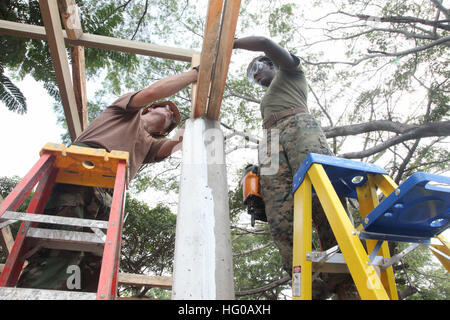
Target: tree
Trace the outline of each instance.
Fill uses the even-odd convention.
[[[450,154],[447,145],[450,131],[449,110],[449,10],[441,0],[396,0],[392,1],[342,0],[318,0],[300,4],[294,1],[276,0],[268,1],[248,0],[242,2],[236,37],[257,34],[272,38],[300,57],[309,82],[309,110],[320,120],[335,154],[339,156],[378,164],[386,169],[398,184],[417,170],[448,175]],[[233,241],[237,292],[249,294],[240,296],[262,299],[283,298],[284,287],[276,287],[286,282],[266,226],[260,223],[256,229],[250,228],[244,208],[239,204],[239,182],[245,163],[257,161],[254,149],[261,136],[259,102],[264,90],[250,86],[244,71],[253,54],[234,51],[219,119],[226,135],[227,165],[233,221]],[[83,30],[87,32],[200,50],[205,22],[206,1],[144,0],[84,1],[76,1],[80,8]],[[96,93],[96,101],[89,101],[93,117],[119,94],[140,89],[160,78],[187,69],[185,63],[86,48],[86,65],[89,82],[101,82],[102,89]],[[15,48],[16,56],[1,51],[0,62],[5,68],[17,73],[18,79],[28,73],[42,82],[55,99],[56,111],[62,113],[46,43],[42,41],[0,37],[2,44],[0,51]],[[132,195],[147,190],[162,190],[167,193],[167,203],[171,206],[176,203],[181,156],[176,154],[167,161],[143,167],[131,185]],[[8,20],[42,25],[37,1],[9,0],[1,11]],[[399,273],[398,280],[408,285],[400,288],[412,298],[427,298],[439,291],[436,297],[448,297],[448,291],[437,288],[438,281],[430,282],[431,290],[420,284],[418,276],[412,276],[411,264],[404,263],[405,276]],[[186,89],[172,98],[180,107],[184,120],[190,115],[190,91]],[[412,287],[420,288],[414,293]]]
[[[12,177],[0,177],[0,203],[6,197],[21,180],[17,175]],[[33,191],[24,201],[17,210],[19,212],[25,212],[28,206],[32,196]],[[20,225],[19,222],[15,222],[7,227],[10,228],[13,238],[19,229]],[[4,253],[4,250],[0,250],[0,262],[3,263],[6,261],[6,257]]]
[[[171,275],[172,269],[175,241],[175,235],[176,217],[168,208],[159,203],[155,208],[151,209],[143,202],[129,197],[126,202],[126,209],[125,211],[126,219],[123,230],[122,245],[120,268],[122,272],[137,274]],[[121,294],[131,294],[142,297],[147,294],[151,294],[161,297],[169,297],[164,292],[158,291],[152,293],[148,293],[149,288],[144,288],[139,291],[122,291]]]

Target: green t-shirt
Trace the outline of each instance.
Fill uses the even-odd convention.
[[[275,76],[265,94],[261,102],[260,108],[263,121],[268,120],[271,115],[284,110],[303,107],[307,110],[307,82],[303,71],[300,65],[300,61],[298,57],[291,55],[298,62],[296,68],[290,69],[282,69],[278,70]]]

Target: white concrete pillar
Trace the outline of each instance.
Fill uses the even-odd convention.
[[[234,299],[234,289],[232,255],[229,213],[228,193],[223,134],[219,122],[202,118],[186,120],[183,142],[183,159],[181,177],[177,220],[173,279],[172,298],[177,300],[192,299],[207,300]]]

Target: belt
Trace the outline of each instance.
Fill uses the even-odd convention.
[[[306,113],[307,109],[302,107],[301,108],[297,108],[285,110],[271,115],[263,124],[263,128],[265,129],[269,129],[275,122],[283,118],[300,113]]]

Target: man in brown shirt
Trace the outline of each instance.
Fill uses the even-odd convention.
[[[107,151],[118,150],[129,152],[129,180],[133,179],[142,164],[160,161],[166,158],[181,147],[182,135],[181,129],[171,138],[165,138],[180,122],[180,114],[176,106],[171,101],[155,102],[173,95],[190,84],[197,81],[198,73],[198,67],[191,70],[159,80],[143,90],[126,94],[120,97],[102,112],[72,144],[81,146],[106,149]],[[40,249],[28,259],[28,265],[22,272],[17,287],[61,290],[96,291],[101,265],[101,257],[88,252],[46,249]],[[88,219],[108,220],[111,202],[111,194],[105,189],[64,184],[56,184],[46,205],[45,214]],[[73,266],[79,266],[81,280],[77,281],[72,275]],[[71,231],[82,231],[82,228],[75,228]],[[52,227],[40,225],[41,228]]]
[[[165,78],[140,91],[126,94],[120,97],[101,113],[75,141],[74,144],[105,148],[107,151],[118,150],[129,152],[130,180],[134,177],[141,164],[160,161],[171,155],[174,151],[178,150],[177,145],[182,141],[182,135],[178,132],[172,139],[166,138],[158,140],[166,135],[176,127],[180,120],[180,114],[175,105],[169,101],[154,103],[159,100],[171,96],[196,80],[198,71],[194,68],[187,72]]]

